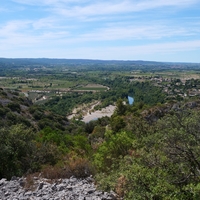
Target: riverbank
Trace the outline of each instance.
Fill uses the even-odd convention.
[[[82,121],[86,123],[87,123],[93,120],[98,120],[96,119],[104,117],[106,116],[111,117],[114,112],[116,108],[116,106],[112,105],[110,105],[106,107],[99,110],[94,111],[94,107],[100,104],[100,102],[98,101],[96,101],[90,104],[85,105],[81,105],[73,110],[71,115],[67,116],[68,120],[69,119],[75,118],[74,117],[78,119],[80,115],[81,117],[82,115]]]
[[[108,106],[107,107],[102,109],[103,110],[98,110],[93,112],[89,112],[85,115],[83,117],[82,121],[86,123],[87,123],[93,120],[97,120],[99,118],[104,117],[106,116],[111,117],[114,112],[114,111],[116,107],[117,106],[110,105]]]

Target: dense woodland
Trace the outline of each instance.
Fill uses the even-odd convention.
[[[27,97],[22,96],[19,90],[0,88],[0,155],[1,159],[0,166],[0,178],[5,177],[9,179],[13,176],[27,176],[39,172],[45,177],[52,179],[74,176],[82,178],[92,174],[95,178],[98,187],[106,191],[114,190],[119,196],[125,199],[172,199],[176,200],[183,199],[200,199],[200,101],[198,96],[184,99],[175,97],[169,99],[168,94],[149,80],[141,81],[130,81],[130,77],[101,71],[100,75],[94,75],[88,76],[87,80],[110,87],[108,91],[78,93],[71,91],[61,96],[55,96],[41,104],[35,104]],[[110,104],[117,105],[114,114],[110,117],[105,117],[86,123],[76,119],[68,120],[65,115],[78,105],[90,102],[96,100],[102,102],[95,109],[100,109]],[[198,80],[188,81],[184,85],[178,84],[175,80],[174,89],[198,87]],[[127,101],[127,95],[133,95],[135,100],[134,105],[129,105]],[[87,75],[81,74],[74,79],[84,80]],[[15,74],[25,73],[28,77],[27,72],[17,68]],[[40,76],[46,72],[40,71]],[[11,65],[4,61],[4,65]],[[12,71],[5,71],[8,75]]]

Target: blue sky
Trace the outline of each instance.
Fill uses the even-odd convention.
[[[183,62],[195,62],[200,63],[200,0],[99,0],[8,0],[2,0],[0,3],[0,57],[13,58],[74,58],[93,59],[116,60],[141,60],[160,61]]]

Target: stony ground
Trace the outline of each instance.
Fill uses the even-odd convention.
[[[106,106],[108,107],[104,108],[100,111],[98,110],[90,113],[89,111],[85,116],[84,114],[82,122],[83,120],[84,122],[87,123],[90,121],[95,120],[99,118],[104,117],[106,116],[111,117],[112,113],[113,114],[116,107],[117,106],[109,105],[111,106]]]
[[[54,181],[42,178],[35,177],[31,180],[26,180],[26,178],[21,178],[13,177],[10,181],[3,179],[0,180],[0,199],[3,200],[115,200],[118,198],[114,192],[109,193],[97,190],[92,177],[89,177],[85,179],[79,179],[72,177],[68,179],[59,179]]]

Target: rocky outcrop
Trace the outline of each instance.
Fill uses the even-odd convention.
[[[10,181],[3,179],[0,180],[0,199],[3,200],[113,200],[117,199],[116,195],[113,191],[109,193],[97,190],[92,177],[89,177],[85,179],[78,179],[74,177],[67,179],[60,179],[52,181],[52,180],[42,178],[34,177],[30,181],[25,178],[21,178],[13,177]]]
[[[147,110],[144,110],[141,114],[145,120],[149,123],[151,123],[155,122],[159,119],[163,117],[164,115],[175,112],[183,112],[184,110],[193,109],[199,110],[200,108],[200,101],[198,100],[194,101],[189,101],[185,103],[177,102],[171,103],[167,103],[159,106],[155,106]]]

